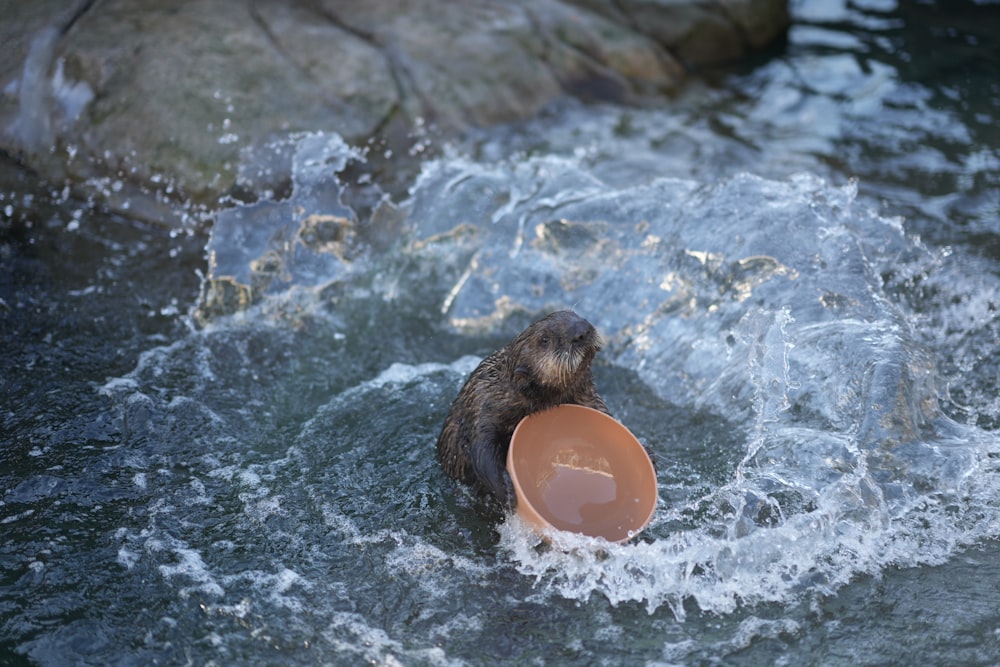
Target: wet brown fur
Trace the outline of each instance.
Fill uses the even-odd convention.
[[[437,442],[438,461],[448,475],[496,498],[500,503],[511,506],[515,501],[505,465],[511,436],[518,423],[526,416],[565,403],[579,404],[608,413],[606,405],[597,392],[592,377],[591,362],[603,343],[591,324],[571,311],[557,311],[532,324],[507,345],[488,356],[472,373],[452,405]]]

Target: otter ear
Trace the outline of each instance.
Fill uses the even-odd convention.
[[[514,370],[513,376],[515,381],[519,383],[527,383],[530,378],[530,369],[526,366],[517,366]]]

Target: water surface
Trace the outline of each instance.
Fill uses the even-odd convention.
[[[712,73],[657,109],[560,107],[538,121],[445,146],[422,163],[409,190],[378,206],[378,184],[356,180],[366,156],[331,134],[291,137],[292,188],[283,196],[229,206],[206,231],[172,232],[105,215],[98,206],[4,166],[0,258],[0,397],[0,658],[14,664],[357,664],[475,664],[487,662],[703,664],[997,663],[1000,659],[1000,466],[998,150],[997,11],[988,3],[897,4],[886,2],[798,2],[789,44],[739,72]],[[650,527],[634,543],[613,546],[571,536],[548,548],[515,519],[491,523],[471,497],[441,474],[433,458],[434,441],[450,402],[478,360],[549,308],[570,306],[595,323],[609,341],[596,366],[597,384],[612,410],[657,456],[661,503]]]

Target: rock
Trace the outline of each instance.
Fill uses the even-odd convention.
[[[688,68],[735,60],[767,45],[780,35],[789,22],[787,3],[751,0],[624,0],[614,3],[607,3],[600,0],[571,0],[576,4],[629,26],[665,48]]]
[[[64,0],[0,1],[0,34],[7,56],[0,65],[0,149],[55,182],[86,183],[112,207],[130,207],[130,216],[169,220],[173,211],[217,208],[220,196],[240,190],[239,166],[244,153],[299,131],[337,132],[354,145],[381,145],[388,156],[411,148],[414,128],[430,127],[441,136],[530,117],[562,95],[625,102],[668,90],[684,76],[684,66],[737,58],[781,35],[788,22],[786,0],[679,1],[625,0],[618,2],[541,0],[495,3],[473,0],[444,3],[427,0],[320,0],[313,2],[206,0],[148,2],[140,8],[126,0],[80,1],[67,8]],[[251,188],[279,187],[280,174],[269,183],[254,182]]]

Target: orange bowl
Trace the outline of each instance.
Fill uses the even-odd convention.
[[[654,466],[644,448],[628,429],[609,415],[584,406],[565,404],[531,415],[521,421],[512,436],[506,464],[517,496],[517,514],[536,529],[554,528],[607,539],[614,542],[624,542],[642,530],[653,516],[658,496]]]

